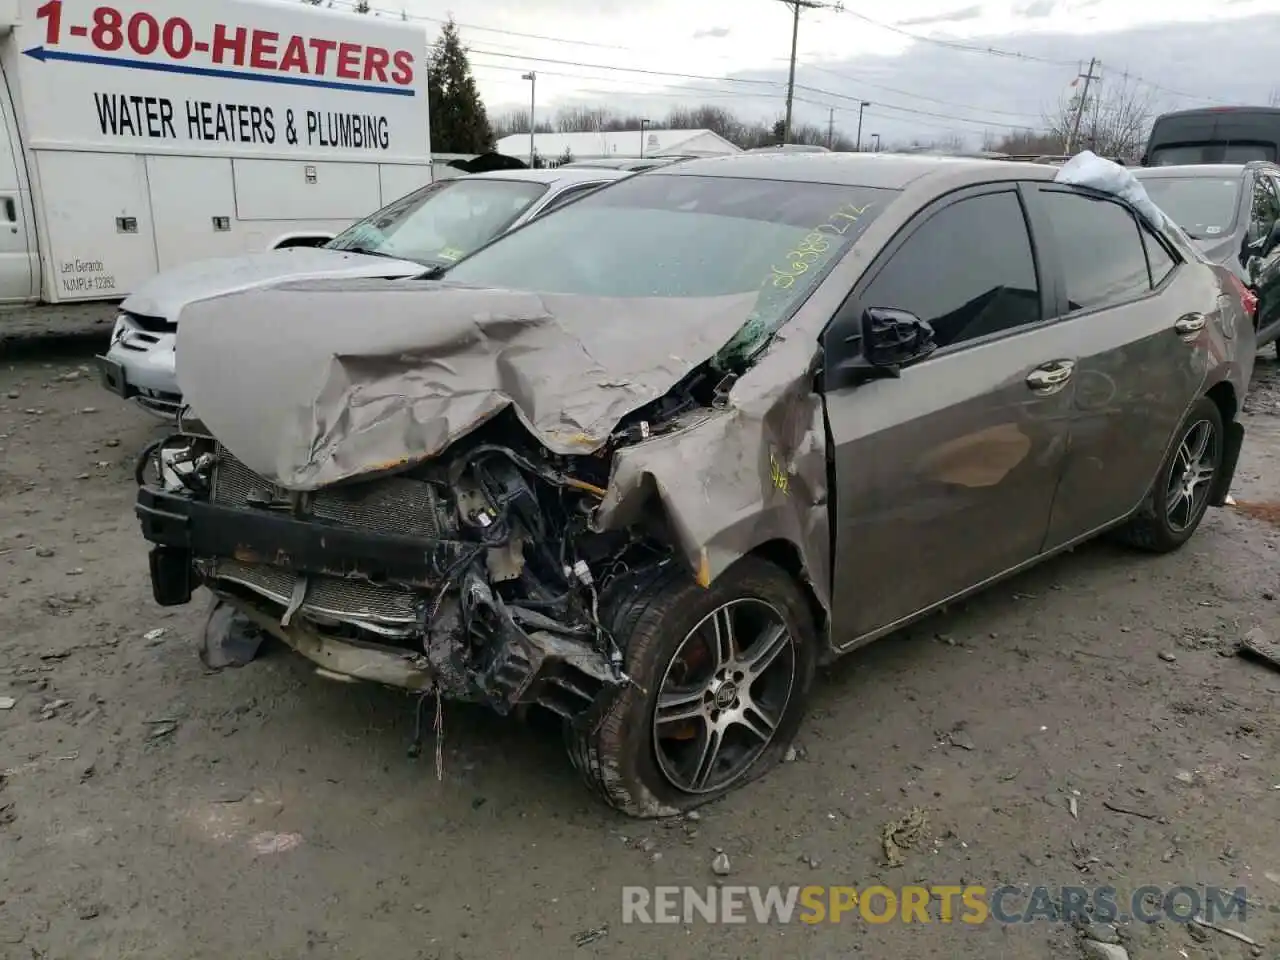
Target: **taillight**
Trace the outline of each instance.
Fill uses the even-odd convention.
[[[1240,298],[1241,303],[1250,318],[1255,318],[1258,305],[1258,298],[1236,275],[1230,274],[1230,280]]]

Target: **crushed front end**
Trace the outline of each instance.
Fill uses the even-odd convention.
[[[662,549],[628,535],[590,532],[590,516],[605,493],[609,460],[603,457],[557,458],[527,442],[528,432],[499,416],[437,459],[406,471],[378,475],[310,492],[285,491],[255,474],[213,438],[196,431],[179,433],[147,448],[139,462],[136,512],[150,546],[150,568],[155,600],[165,606],[186,604],[200,585],[333,675],[371,680],[453,699],[484,702],[502,714],[532,703],[579,723],[596,714],[625,682],[621,652],[601,624],[601,594],[611,579],[636,565],[662,561]]]

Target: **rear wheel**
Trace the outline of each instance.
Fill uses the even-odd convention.
[[[1120,538],[1132,546],[1151,552],[1161,553],[1175,551],[1191,538],[1206,512],[1213,487],[1222,465],[1225,446],[1225,430],[1221,411],[1211,399],[1204,397],[1197,402],[1179,428],[1177,442],[1162,466],[1151,491],[1139,512],[1118,531]]]
[[[790,576],[771,564],[748,556],[704,590],[682,571],[668,570],[613,592],[623,598],[611,604],[610,629],[625,652],[626,669],[633,683],[618,696],[594,730],[567,729],[569,755],[589,786],[613,807],[635,817],[668,816],[697,807],[763,774],[780,760],[802,720],[814,674],[816,639],[807,601]]]

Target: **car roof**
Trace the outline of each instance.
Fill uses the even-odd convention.
[[[744,153],[718,157],[693,159],[678,164],[646,171],[646,176],[710,176],[820,183],[902,190],[912,183],[925,179],[936,180],[940,189],[962,186],[969,183],[1009,180],[1052,180],[1058,169],[1047,165],[1004,160],[884,153],[818,153],[798,152]]]
[[[465,175],[465,179],[473,180],[478,179],[515,181],[545,184],[567,183],[619,179],[627,175],[631,172],[605,168],[580,168],[559,167],[551,168],[504,170]]]

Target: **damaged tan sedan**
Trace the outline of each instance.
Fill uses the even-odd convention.
[[[1148,551],[1173,551],[1191,536],[1208,507],[1224,502],[1243,436],[1237,416],[1253,364],[1253,331],[1234,280],[1202,259],[1178,230],[1112,196],[1055,182],[1056,167],[995,161],[838,154],[739,156],[691,161],[622,180],[510,233],[435,278],[310,282],[217,297],[187,307],[179,329],[177,377],[192,414],[188,427],[143,454],[137,503],[159,604],[187,604],[200,586],[334,675],[366,679],[509,713],[535,706],[561,716],[572,761],[608,803],[634,816],[660,816],[695,807],[763,773],[779,759],[801,722],[816,666],[1028,565],[1107,530]]]

